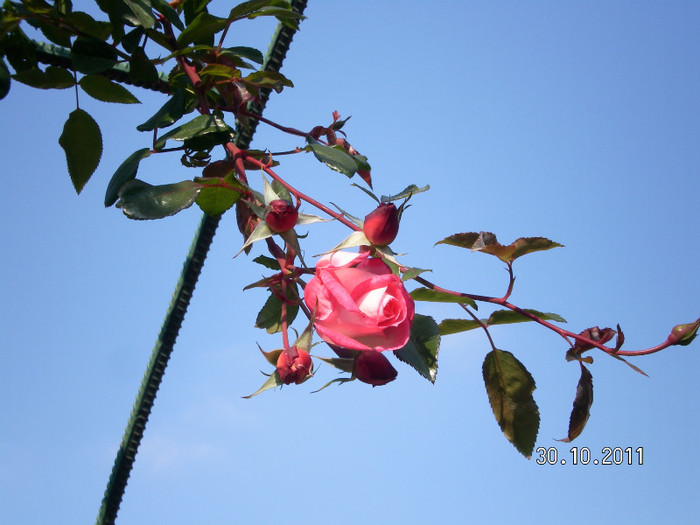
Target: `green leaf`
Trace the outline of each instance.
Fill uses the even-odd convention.
[[[255,325],[256,327],[265,329],[268,333],[273,334],[281,331],[282,325],[281,326],[282,301],[280,297],[273,293],[269,297],[258,314]],[[287,320],[288,324],[292,323],[296,317],[299,308],[298,305],[287,303]]]
[[[76,28],[79,32],[102,41],[106,41],[110,34],[112,29],[111,23],[97,21],[91,16],[85,12],[75,11],[65,16],[65,22]]]
[[[228,18],[229,20],[233,21],[244,18],[258,16],[260,11],[266,8],[273,7],[286,7],[287,12],[291,12],[290,6],[288,2],[284,0],[249,0],[234,7],[230,12]]]
[[[485,324],[490,325],[508,324],[532,321],[531,319],[522,315],[515,311],[509,310],[498,310],[493,312],[485,322]],[[530,309],[523,309],[524,311],[535,315],[541,319],[546,320],[550,320],[563,323],[567,323],[565,319],[557,314],[553,313],[545,313]]]
[[[43,72],[37,68],[33,68],[18,72],[12,77],[17,81],[31,87],[42,89],[65,89],[75,85],[75,79],[72,73],[60,67],[54,66],[49,66]]]
[[[3,35],[2,42],[2,52],[10,66],[17,72],[32,68],[37,68],[38,64],[36,54],[36,47],[33,41],[28,38],[18,27],[8,33]]]
[[[382,196],[381,201],[384,202],[389,202],[408,198],[416,194],[428,191],[430,188],[429,184],[421,188],[414,184],[411,184],[402,191],[394,195],[390,196]]]
[[[192,181],[184,181],[179,183],[154,186],[139,180],[135,179],[127,182],[122,186],[119,192],[119,199],[116,206],[122,209],[126,216],[133,219],[142,220],[158,219],[173,215],[192,205],[202,186]]]
[[[145,53],[140,47],[133,51],[133,52],[129,62],[129,79],[136,84],[151,84],[156,83],[159,79],[158,71],[152,62],[148,58]]]
[[[271,257],[263,255],[259,255],[259,256],[253,259],[253,261],[266,267],[267,268],[278,271],[280,270],[280,266],[277,260]]]
[[[493,350],[487,354],[482,367],[483,376],[490,404],[496,420],[505,436],[516,448],[519,452],[529,459],[533,451],[539,427],[540,418],[538,408],[532,394],[536,387],[534,380],[525,367],[510,352],[499,350]]]
[[[94,98],[101,101],[111,103],[122,103],[126,104],[141,103],[138,99],[125,88],[119,84],[110,80],[103,76],[95,74],[84,76],[79,82],[80,87],[89,95]]]
[[[138,50],[142,49],[138,46],[140,45],[145,33],[144,29],[140,27],[137,27],[124,35],[121,41],[121,45],[126,52],[132,54],[138,49]]]
[[[254,72],[241,79],[249,90],[250,91],[255,94],[256,93],[256,89],[261,88],[271,89],[278,93],[282,91],[284,87],[293,87],[293,83],[282,74],[274,71],[263,70]]]
[[[481,319],[480,322],[487,326],[506,324],[510,324],[531,321],[531,319],[511,310],[499,310],[492,313],[488,319]],[[447,335],[466,331],[481,327],[481,325],[478,321],[471,319],[445,319],[439,325],[441,335]],[[544,320],[550,320],[565,323],[565,319],[557,314],[551,313],[545,313],[530,309],[524,309],[524,311],[531,313]]]
[[[176,89],[169,100],[149,119],[137,127],[137,131],[151,131],[156,128],[164,128],[169,126],[176,122],[186,113],[194,108],[188,108],[185,103],[185,95],[183,89]]]
[[[225,185],[222,180],[208,181],[199,179],[198,182],[204,185],[196,200],[197,204],[203,212],[212,217],[219,216],[232,207],[237,201],[241,194],[241,190],[232,185],[232,181],[227,181]]]
[[[8,67],[7,66],[2,58],[0,58],[0,100],[4,98],[9,92],[11,79]]]
[[[231,128],[219,117],[212,115],[200,115],[191,121],[176,128],[165,134],[159,138],[155,145],[155,149],[159,150],[163,148],[168,140],[182,141],[204,137],[205,135],[217,133],[231,133]]]
[[[64,126],[63,131],[59,139],[59,143],[65,152],[68,170],[76,192],[79,194],[99,164],[102,152],[102,139],[99,126],[89,114],[83,110],[76,108],[69,116]]]
[[[448,293],[425,288],[418,288],[410,292],[412,298],[417,301],[437,302],[444,303],[453,303],[466,304],[477,310],[478,308],[477,304],[470,298],[462,295],[455,295]]]
[[[100,73],[109,69],[117,64],[117,51],[104,41],[92,37],[78,36],[73,45],[71,51],[71,57],[75,68],[80,72],[84,74]]]
[[[272,389],[278,386],[282,386],[284,384],[281,380],[277,371],[276,371],[272,374],[271,374],[262,386],[255,392],[247,396],[243,396],[244,399],[249,399],[267,390]]]
[[[408,343],[401,349],[394,351],[397,358],[413,367],[419,374],[427,379],[432,383],[435,383],[438,365],[437,364],[437,359],[440,343],[440,335],[438,329],[438,325],[432,317],[415,314]]]
[[[229,23],[226,19],[214,16],[206,12],[202,12],[182,31],[177,40],[180,47],[184,47],[192,43],[210,44],[214,35],[224,29]]]
[[[143,148],[131,154],[119,167],[113,175],[109,183],[106,191],[104,205],[108,207],[114,204],[119,197],[119,192],[122,186],[127,182],[135,178],[137,173],[140,161],[146,157],[150,156],[151,152],[149,148]]]
[[[572,441],[582,433],[588,420],[590,415],[590,411],[593,401],[593,388],[592,375],[585,366],[581,363],[581,375],[577,386],[576,393],[570,418],[568,433],[567,437],[559,440],[567,443]]]
[[[357,165],[351,155],[347,153],[344,149],[337,147],[330,147],[320,143],[309,136],[307,139],[308,145],[304,150],[312,152],[317,159],[325,164],[330,168],[351,178],[357,171]]]
[[[138,27],[142,27],[146,29],[151,28],[155,23],[156,19],[152,12],[151,8],[149,4],[140,0],[122,0],[129,10],[122,15],[122,19]]]
[[[151,0],[152,6],[166,18],[170,23],[176,27],[181,31],[184,31],[185,27],[176,10],[165,0]]]
[[[404,281],[411,280],[421,274],[425,272],[433,272],[429,269],[413,268],[406,268],[402,275],[402,280]]]
[[[441,335],[448,335],[467,331],[478,328],[482,325],[477,320],[457,319],[445,319],[438,325],[439,331]]]
[[[262,64],[264,60],[263,53],[257,49],[251,47],[243,46],[233,46],[235,47],[223,48],[220,53],[221,56],[225,56],[229,55],[240,57],[249,60],[258,64]]]
[[[436,244],[446,244],[465,248],[475,251],[480,251],[497,257],[504,262],[511,263],[517,258],[523,255],[537,251],[547,250],[557,247],[562,247],[563,245],[542,237],[530,237],[520,238],[509,245],[505,246],[498,243],[496,236],[492,233],[488,232],[471,232],[452,235],[436,243]]]
[[[41,19],[37,19],[36,22],[42,33],[49,41],[57,45],[68,48],[71,44],[71,33],[63,28],[62,28],[51,22]]]

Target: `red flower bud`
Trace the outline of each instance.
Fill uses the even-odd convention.
[[[357,379],[374,386],[380,386],[388,383],[394,380],[397,375],[397,371],[380,351],[368,350],[360,352],[356,360],[354,370],[354,374]]]
[[[381,203],[376,209],[365,217],[363,231],[368,240],[373,244],[382,246],[390,244],[396,238],[399,228],[399,215],[396,206],[392,203]]]
[[[281,351],[277,361],[277,371],[283,384],[288,384],[295,383],[300,384],[308,377],[311,372],[312,366],[312,359],[307,351],[293,347],[288,350]]]
[[[290,201],[279,199],[269,203],[265,217],[265,221],[268,227],[275,233],[283,233],[293,228],[297,221],[298,217],[298,213]]]

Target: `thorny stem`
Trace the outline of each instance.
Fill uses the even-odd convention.
[[[294,128],[290,127],[283,126],[260,115],[253,113],[249,112],[244,109],[240,112],[244,115],[249,117],[254,118],[279,130],[285,133],[306,138],[305,137],[309,136],[309,132],[304,132]]]
[[[298,199],[303,200],[355,231],[361,230],[358,226],[347,219],[341,214],[334,211],[290,185],[272,170],[270,169],[268,165],[253,157],[247,156],[245,152],[239,149],[233,143],[227,143],[226,147],[232,155],[234,159],[238,159],[242,162],[243,158],[261,169],[272,178],[277,181],[294,196]]]
[[[481,302],[485,302],[502,306],[516,312],[525,317],[539,324],[548,328],[568,340],[570,338],[585,344],[590,345],[599,349],[610,355],[623,356],[638,356],[651,354],[672,346],[672,342],[667,340],[656,346],[647,349],[636,351],[626,351],[616,350],[584,336],[569,331],[556,326],[521,308],[507,301],[506,297],[500,298],[457,292],[440,287],[429,281],[417,275],[414,280],[430,289],[441,292]]]

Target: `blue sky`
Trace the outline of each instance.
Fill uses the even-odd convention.
[[[500,295],[508,282],[496,259],[433,243],[455,232],[488,230],[507,243],[520,236],[546,236],[566,246],[517,260],[513,303],[563,315],[572,331],[621,323],[630,350],[662,342],[673,325],[698,318],[698,176],[700,169],[700,5],[694,2],[510,2],[312,1],[283,70],[296,86],[269,101],[266,117],[304,130],[329,121],[332,111],[354,116],[346,126],[351,143],[371,160],[376,192],[390,195],[413,183],[432,189],[414,198],[394,247],[409,265],[433,269],[430,279],[444,286],[480,294]],[[686,522],[699,512],[696,450],[698,343],[633,361],[649,378],[594,352],[595,399],[589,424],[575,444],[600,458],[602,447],[644,447],[643,466],[541,466],[522,458],[500,433],[488,406],[480,365],[489,348],[483,334],[472,332],[443,338],[437,382],[433,386],[400,362],[395,383],[375,389],[358,382],[309,393],[336,375],[324,366],[315,381],[242,400],[261,384],[267,365],[256,348],[277,349],[280,340],[252,327],[265,293],[241,289],[261,276],[261,268],[236,253],[243,243],[232,216],[223,218],[159,394],[120,512],[119,523],[359,523],[552,523]],[[16,84],[2,103],[2,153],[5,184],[0,200],[3,247],[0,316],[0,521],[4,523],[89,523],[94,520],[131,406],[200,215],[195,207],[163,221],[135,222],[101,204],[108,179],[126,156],[151,142],[134,129],[162,102],[155,94],[137,92],[143,106],[103,106],[83,95],[81,105],[101,124],[106,148],[99,168],[80,196],[74,194],[57,139],[75,100],[72,91],[41,92]],[[513,352],[534,375],[542,421],[536,447],[553,447],[568,460],[571,446],[553,440],[565,436],[579,370],[564,360],[565,347],[556,335],[531,324],[493,329],[498,347]],[[362,216],[373,208],[371,199],[307,155],[283,160],[278,172],[301,190]],[[139,176],[154,184],[190,179],[195,173],[163,155],[142,162]],[[346,235],[340,224],[313,225],[304,246],[309,255],[326,251]],[[256,20],[231,33],[231,44],[266,48],[274,24]],[[262,126],[253,146],[290,149],[300,142]],[[416,310],[439,320],[460,315],[454,307],[421,303]]]

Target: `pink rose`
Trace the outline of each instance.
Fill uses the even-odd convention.
[[[315,275],[306,286],[304,298],[307,305],[316,315],[314,324],[318,334],[328,343],[353,350],[372,350],[383,351],[399,349],[407,343],[414,314],[414,302],[404,287],[402,282],[381,259],[370,258],[368,252],[356,253],[338,251],[323,257],[317,262]]]

